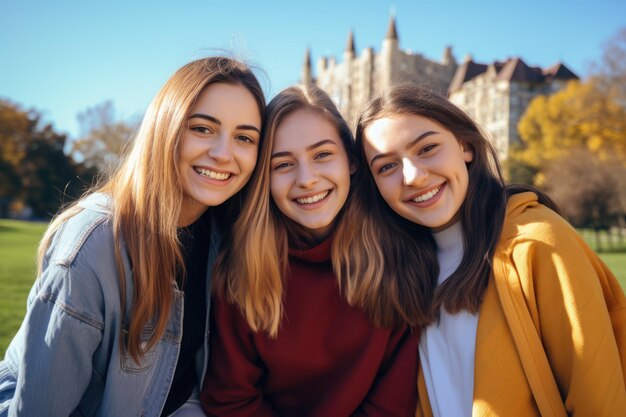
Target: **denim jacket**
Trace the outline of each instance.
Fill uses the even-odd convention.
[[[81,416],[86,417],[159,416],[169,392],[178,358],[182,336],[184,296],[172,278],[175,299],[165,333],[156,346],[146,353],[138,365],[120,347],[126,331],[132,301],[127,302],[123,313],[120,304],[120,293],[108,196],[94,193],[79,204],[84,210],[65,222],[55,234],[45,257],[42,274],[37,279],[28,296],[26,316],[17,334],[10,344],[0,365],[0,416]],[[211,235],[207,273],[207,312],[210,305],[211,272],[221,239],[217,219],[211,217]],[[208,356],[209,318],[207,313],[205,342],[196,359],[199,387],[203,382]],[[132,280],[126,279],[126,300],[133,300]],[[131,270],[127,256],[123,256],[125,276],[130,277]],[[147,340],[153,328],[147,325],[142,338]]]

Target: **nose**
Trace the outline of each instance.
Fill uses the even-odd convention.
[[[403,158],[402,165],[403,181],[405,185],[417,185],[428,177],[428,173],[426,169],[414,161],[410,158]]]
[[[212,144],[208,151],[208,155],[213,159],[220,163],[227,163],[233,159],[233,154],[231,146],[232,144],[230,138],[225,134],[220,134],[215,140]]]
[[[313,167],[308,164],[299,164],[297,171],[297,176],[296,181],[298,186],[302,188],[307,188],[311,187],[319,181],[319,176],[317,170]]]

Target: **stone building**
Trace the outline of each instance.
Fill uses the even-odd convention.
[[[545,69],[527,66],[519,57],[489,64],[480,64],[467,57],[462,64],[458,65],[450,47],[446,47],[439,62],[431,60],[418,53],[400,50],[395,19],[392,15],[379,53],[368,47],[357,56],[355,45],[354,34],[350,31],[342,62],[337,62],[334,57],[321,57],[313,70],[309,49],[307,50],[301,76],[301,83],[314,83],[328,93],[335,102],[342,114],[353,126],[363,105],[385,88],[397,83],[412,82],[427,86],[443,94],[448,94],[450,100],[468,112],[478,123],[489,131],[501,160],[507,159],[510,143],[518,141],[517,124],[529,103],[536,95],[552,93],[562,88],[567,81],[578,77],[560,63]]]
[[[512,143],[519,142],[517,125],[531,100],[539,95],[549,95],[563,88],[568,81],[579,78],[560,62],[546,69],[528,66],[521,58],[512,58],[505,61],[488,64],[475,63],[469,56],[458,68],[449,87],[449,99],[463,109],[483,127],[487,129],[501,161],[506,160],[509,154],[509,148]]]
[[[400,82],[412,82],[427,85],[445,94],[457,68],[457,64],[450,47],[445,48],[441,62],[433,61],[418,53],[399,49],[399,40],[393,15],[389,22],[387,33],[383,40],[380,52],[376,53],[371,47],[364,49],[359,56],[356,52],[354,34],[350,31],[342,62],[337,62],[334,57],[323,57],[318,60],[314,75],[309,51],[307,50],[301,77],[301,83],[313,82],[328,93],[333,99],[344,116],[351,123],[355,122],[361,107],[385,88]]]

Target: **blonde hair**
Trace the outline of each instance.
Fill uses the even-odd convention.
[[[124,312],[126,279],[122,262],[122,245],[130,260],[134,287],[133,305],[126,344],[127,351],[136,361],[160,339],[166,327],[173,301],[172,277],[176,277],[184,267],[177,231],[179,217],[183,201],[183,186],[178,167],[181,143],[187,117],[200,93],[210,84],[225,83],[240,85],[247,89],[255,97],[261,116],[264,112],[265,102],[263,92],[255,76],[247,66],[235,60],[224,57],[209,57],[191,62],[181,68],[165,83],[148,108],[130,149],[120,166],[105,183],[92,191],[107,193],[112,199],[112,225],[115,245],[116,265],[119,273],[121,306]],[[64,221],[82,210],[75,204],[63,212],[53,221],[45,234],[39,247],[38,264],[41,271],[44,256],[54,234]],[[155,322],[154,330],[145,346],[141,346],[141,332],[151,319]]]
[[[336,127],[352,165],[356,163],[354,141],[348,126],[327,94],[312,84],[301,87],[290,87],[279,93],[268,105],[259,159],[244,206],[235,224],[231,240],[216,262],[214,278],[214,290],[217,295],[238,306],[252,331],[266,331],[270,337],[276,337],[282,317],[283,279],[288,273],[288,251],[289,243],[300,245],[311,242],[305,230],[282,214],[272,200],[270,193],[270,167],[271,153],[277,129],[285,118],[296,111],[304,109],[315,111],[327,119]],[[410,318],[397,307],[401,304],[397,299],[401,286],[397,285],[404,277],[394,273],[388,275],[389,268],[385,261],[384,243],[372,232],[371,224],[376,222],[364,205],[358,203],[353,196],[356,191],[351,183],[351,191],[346,203],[335,220],[336,229],[333,240],[331,255],[340,290],[348,302],[363,308],[375,324],[384,325],[400,324]],[[344,212],[350,212],[350,216],[344,216]]]

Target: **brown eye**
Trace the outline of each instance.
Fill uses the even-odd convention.
[[[380,174],[381,174],[395,167],[397,165],[394,163],[386,163],[379,167],[378,172]]]
[[[197,132],[201,134],[209,134],[213,133],[213,130],[205,126],[194,126],[190,128],[192,131]]]
[[[324,151],[315,155],[315,159],[325,158],[332,155],[332,152],[328,151]]]
[[[431,151],[437,147],[439,145],[435,144],[430,144],[425,146],[420,150],[419,154],[427,153]]]
[[[239,135],[235,137],[237,141],[254,144],[255,142],[252,138],[246,135]]]
[[[292,163],[288,162],[284,161],[286,162],[281,162],[274,166],[275,171],[276,170],[285,168],[289,167],[293,165]]]

